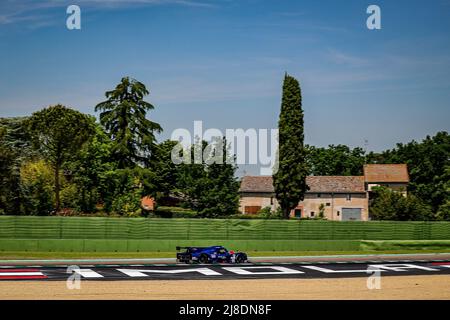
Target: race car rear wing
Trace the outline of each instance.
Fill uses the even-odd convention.
[[[199,247],[187,246],[183,247],[185,246],[176,246],[176,250],[178,251],[182,249],[191,249],[193,250],[202,249],[205,247]]]

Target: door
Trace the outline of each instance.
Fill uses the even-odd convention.
[[[301,218],[301,209],[295,209],[294,212],[295,218]]]
[[[361,208],[342,208],[342,221],[360,221],[361,219]]]
[[[244,213],[247,214],[256,214],[261,210],[261,206],[245,206],[244,209]]]

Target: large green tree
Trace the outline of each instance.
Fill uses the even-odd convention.
[[[370,208],[370,215],[373,220],[385,220],[408,221],[415,221],[434,220],[434,215],[430,205],[426,204],[424,201],[412,194],[405,196],[398,192],[385,187],[376,187],[373,189],[374,195],[374,199],[371,203]]]
[[[18,160],[21,161],[35,157],[37,155],[35,151],[32,146],[31,138],[24,124],[27,117],[15,117],[11,118],[0,118],[0,127],[5,129],[4,142],[16,152],[18,153]]]
[[[178,171],[179,167],[172,160],[171,155],[172,151],[177,144],[176,141],[167,140],[156,145],[153,152],[151,156],[150,168],[155,174],[155,183],[157,190],[158,196],[164,197],[169,196],[171,192],[177,187]]]
[[[125,76],[114,90],[105,92],[106,100],[96,105],[95,111],[101,111],[100,116],[100,121],[113,141],[113,147],[111,151],[113,157],[117,162],[120,169],[132,167],[140,164],[148,165],[151,154],[156,140],[154,133],[163,131],[161,127],[158,123],[149,120],[146,117],[148,111],[154,109],[154,106],[148,102],[144,101],[144,97],[150,93],[143,83]]]
[[[76,185],[78,196],[76,206],[83,212],[95,212],[97,204],[110,201],[114,195],[114,191],[107,181],[110,176],[110,172],[116,169],[116,164],[111,159],[111,154],[112,142],[106,134],[100,124],[95,123],[95,134],[82,147],[74,158],[67,162],[63,169],[69,174],[70,181]]]
[[[396,148],[379,153],[369,153],[367,156],[367,163],[407,163],[410,177],[410,182],[407,190],[432,206],[433,211],[437,212],[440,206],[450,200],[450,192],[448,188],[450,161],[450,135],[446,132],[439,132],[433,137],[428,136],[420,142],[414,141],[405,144],[399,143]]]
[[[363,167],[365,160],[365,153],[363,149],[359,147],[352,149],[345,145],[330,145],[326,148],[310,146],[307,145],[307,158],[309,175],[322,176],[341,175],[345,176],[356,175],[362,175]]]
[[[40,215],[44,216],[49,215],[54,208],[54,195],[53,191],[54,179],[52,169],[44,160],[41,159],[36,161],[29,161],[22,163],[20,170],[21,189],[24,195],[22,198],[22,212],[28,215]]]
[[[55,210],[58,212],[60,208],[60,172],[63,165],[78,152],[83,145],[92,135],[94,131],[94,118],[61,105],[55,105],[34,113],[25,123],[35,147],[45,159],[52,165],[54,172]]]
[[[444,201],[440,204],[436,217],[437,220],[445,220],[450,221],[450,166],[447,166],[443,175],[442,178],[445,181],[444,186],[445,197]]]
[[[20,182],[20,170],[22,162],[37,156],[32,149],[29,135],[24,128],[23,122],[27,118],[21,117],[15,118],[0,118],[0,212],[8,214],[20,214],[23,208],[22,204],[24,195]]]
[[[225,139],[216,139],[208,145],[205,141],[196,143],[190,148],[192,159],[194,155],[194,149],[198,148],[203,154],[212,152],[213,156],[206,162],[204,158],[202,163],[198,163],[180,164],[177,173],[177,192],[184,200],[184,204],[196,212],[202,217],[214,217],[231,215],[238,213],[239,201],[239,183],[235,177],[235,173],[237,169],[234,158],[230,153]]]
[[[284,79],[281,109],[278,125],[279,129],[278,169],[273,176],[273,181],[276,197],[279,203],[285,218],[289,218],[289,213],[304,197],[305,192],[307,191],[306,178],[308,172],[306,160],[306,151],[304,145],[304,126],[301,91],[299,83],[295,78],[286,74]]]
[[[6,128],[0,127],[0,214],[11,213],[19,208],[14,205],[18,197],[15,194],[18,189],[18,180],[13,178],[16,176],[14,168],[14,163],[18,155],[12,149],[6,142]]]

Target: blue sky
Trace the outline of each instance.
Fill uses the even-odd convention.
[[[394,147],[396,142],[405,142],[450,129],[450,0],[418,1],[345,1],[177,0],[77,0],[67,1],[1,0],[0,5],[0,116],[16,116],[27,115],[48,105],[61,103],[87,113],[93,113],[94,106],[104,98],[104,92],[114,87],[123,76],[128,75],[145,83],[152,93],[147,99],[157,107],[149,116],[165,128],[160,139],[168,138],[175,128],[193,129],[193,120],[203,120],[204,128],[276,128],[280,106],[282,81],[285,71],[298,78],[302,86],[306,142],[318,146],[343,143],[352,146],[364,146],[364,139],[368,139],[368,149],[377,151]],[[81,6],[82,29],[70,31],[66,28],[66,8],[70,3]],[[382,15],[382,30],[366,29],[367,7],[371,4],[380,5]]]

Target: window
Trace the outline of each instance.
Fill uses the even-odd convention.
[[[337,211],[337,216],[341,215],[340,214],[340,211]]]
[[[326,206],[330,206],[331,204],[330,203],[326,203]]]
[[[320,198],[321,196],[321,194],[317,194],[317,197]]]
[[[347,201],[351,201],[352,197],[351,198],[351,194],[347,194],[346,199]]]
[[[310,216],[313,217],[314,217],[315,213],[314,211],[311,211]]]
[[[271,197],[270,200],[270,204],[273,205],[273,197]]]

